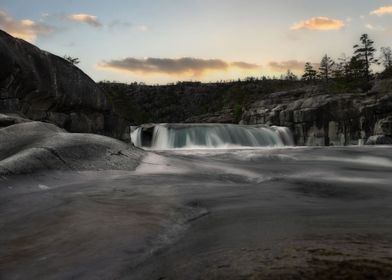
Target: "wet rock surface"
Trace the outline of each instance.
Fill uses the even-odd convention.
[[[379,147],[297,148],[219,151],[172,151],[149,153],[134,171],[60,171],[0,177],[0,275],[4,279],[257,279],[389,279],[392,266],[392,191],[391,187],[392,155],[390,149]]]

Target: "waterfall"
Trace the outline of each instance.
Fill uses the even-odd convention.
[[[286,146],[294,146],[295,144],[293,135],[290,129],[287,127],[272,126],[271,128],[274,129],[281,139]]]
[[[177,149],[219,149],[242,148],[284,146],[293,146],[294,142],[293,137],[289,128],[283,127],[255,125],[251,126],[227,124],[151,124],[131,128],[131,139],[133,144],[138,147],[158,150]]]

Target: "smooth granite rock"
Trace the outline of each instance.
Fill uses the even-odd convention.
[[[0,113],[19,113],[27,118],[39,121],[49,121],[71,132],[100,134],[122,139],[128,127],[127,123],[115,114],[112,105],[98,85],[77,67],[61,57],[46,52],[23,40],[15,38],[0,30]]]
[[[99,135],[89,134],[69,133],[53,124],[33,121],[25,122],[27,121],[8,125],[0,129],[0,175],[22,174],[48,170],[132,170],[136,168],[144,154],[144,152],[128,144],[115,139]],[[5,119],[0,117],[0,124]],[[10,119],[18,119],[10,117]]]

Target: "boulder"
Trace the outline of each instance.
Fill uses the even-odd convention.
[[[128,123],[116,115],[112,106],[99,86],[76,66],[62,58],[42,50],[23,40],[15,38],[0,30],[0,113],[19,113],[27,118],[39,121],[49,121],[71,132],[101,134],[121,139],[128,128]]]
[[[136,168],[144,154],[143,151],[121,141],[111,138],[99,135],[89,134],[69,133],[53,124],[27,120],[0,128],[0,175],[21,174],[49,170],[132,170]],[[5,118],[0,118],[0,121]]]
[[[30,120],[23,118],[16,114],[7,115],[3,114],[0,114],[0,128],[5,127],[19,123],[30,122]]]
[[[375,128],[375,134],[378,135],[383,135],[392,136],[392,116],[390,116],[388,117],[380,120],[376,123]]]
[[[367,140],[366,145],[392,145],[392,137],[384,135],[374,135],[376,136],[372,136]]]

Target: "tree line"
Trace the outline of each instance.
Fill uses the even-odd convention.
[[[311,62],[306,62],[304,69],[303,80],[312,82],[317,81],[323,81],[328,82],[332,80],[349,82],[362,80],[369,81],[375,78],[388,78],[392,77],[392,51],[391,47],[381,47],[379,57],[376,57],[377,50],[374,46],[374,41],[369,38],[368,34],[363,34],[360,38],[359,43],[353,46],[353,54],[350,58],[343,54],[336,62],[327,54],[324,55],[317,70]],[[382,65],[384,69],[381,73],[373,73],[372,68],[373,65]],[[291,73],[289,70],[288,75]]]

